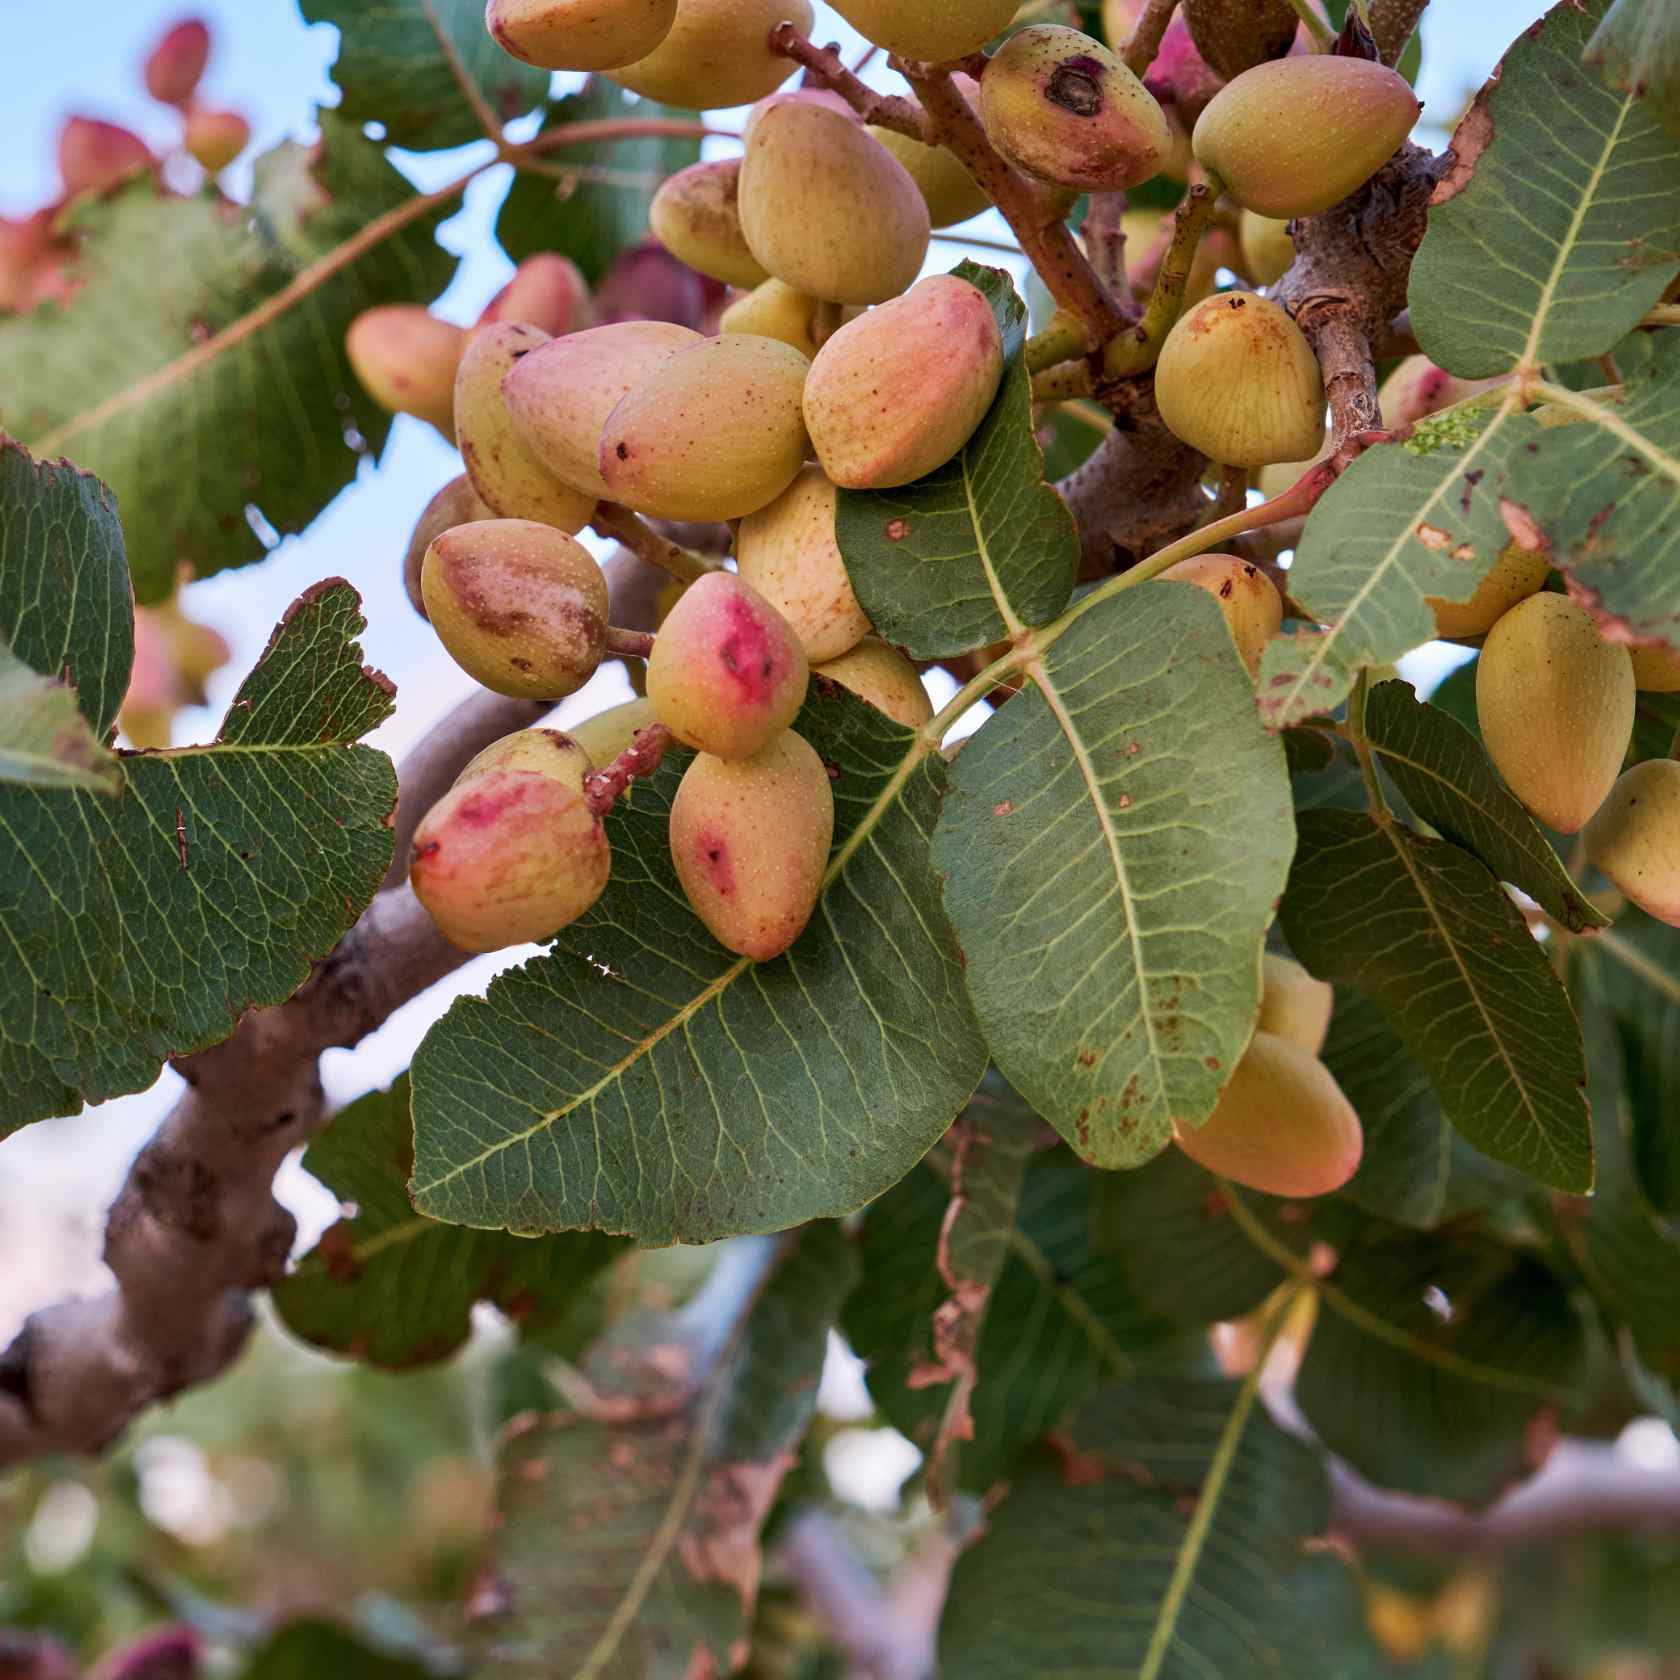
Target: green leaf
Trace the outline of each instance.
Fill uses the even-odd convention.
[[[1670,134],[1680,138],[1680,15],[1672,5],[1648,0],[1615,0],[1589,41],[1584,60],[1599,70],[1607,86],[1615,92],[1630,93],[1640,99]]]
[[[1423,1496],[1486,1502],[1530,1470],[1527,1433],[1541,1415],[1579,1402],[1587,1352],[1583,1326],[1563,1284],[1538,1261],[1478,1237],[1380,1234],[1349,1252],[1321,1290],[1319,1311],[1294,1390],[1297,1404],[1324,1445],[1373,1482]]]
[[[1379,684],[1368,695],[1365,725],[1370,743],[1416,813],[1451,841],[1478,857],[1498,878],[1520,888],[1574,933],[1609,926],[1609,919],[1586,901],[1535,821],[1500,781],[1475,737],[1444,712],[1418,701],[1408,683],[1392,681]]]
[[[1133,1292],[1146,1307],[1186,1326],[1240,1318],[1253,1310],[1305,1260],[1314,1241],[1338,1242],[1352,1226],[1343,1208],[1331,1200],[1288,1201],[1246,1191],[1238,1204],[1221,1182],[1174,1147],[1138,1170],[1101,1176],[1094,1187],[1093,1226],[1096,1243],[1120,1260]]]
[[[760,1569],[759,1532],[812,1413],[830,1329],[854,1276],[846,1245],[832,1226],[815,1226],[788,1245],[754,1239],[723,1259],[711,1285],[682,1316],[631,1319],[597,1348],[587,1370],[599,1398],[592,1411],[524,1419],[510,1427],[499,1455],[495,1569],[512,1598],[512,1614],[493,1628],[498,1657],[511,1673],[553,1680],[581,1677],[681,1676],[733,1672],[750,1622]],[[718,1294],[739,1287],[730,1270],[765,1266],[764,1252],[783,1253],[747,1313],[724,1326],[728,1339],[718,1346]]]
[[[1633,910],[1623,912],[1613,933],[1598,935],[1591,947],[1594,994],[1613,1017],[1619,1042],[1624,1095],[1628,1108],[1636,1170],[1645,1193],[1663,1214],[1680,1213],[1680,1130],[1673,1113],[1674,1092],[1680,1088],[1680,932]]]
[[[1427,1074],[1409,1054],[1376,1005],[1355,990],[1341,988],[1322,1057],[1360,1117],[1365,1143],[1359,1169],[1340,1195],[1373,1217],[1428,1230],[1523,1194],[1530,1187],[1524,1176],[1495,1164],[1464,1141],[1447,1118]]]
[[[427,1680],[432,1671],[419,1663],[376,1652],[353,1635],[326,1621],[303,1620],[294,1622],[272,1638],[241,1672],[240,1680],[332,1680],[341,1676],[358,1680]]]
[[[1080,550],[1071,514],[1045,479],[1045,459],[1034,431],[1030,384],[1022,355],[1027,314],[1006,273],[965,262],[951,272],[985,292],[1004,336],[1004,382],[989,414],[961,453],[935,473],[899,490],[840,492],[835,533],[860,603],[881,635],[919,658],[940,657],[994,644],[1025,626],[1041,626],[1062,611],[1071,596]]]
[[[33,671],[13,654],[4,639],[0,637],[0,783],[13,782],[36,787],[79,788],[93,793],[115,794],[122,789],[122,777],[114,756],[96,739],[78,707],[75,691],[61,682]]]
[[[1246,1043],[1258,1011],[1260,952],[1292,851],[1291,817],[1282,747],[1258,723],[1250,684],[1212,597],[1190,585],[1156,581],[1093,605],[1030,667],[1031,685],[996,712],[958,757],[935,839],[935,863],[945,878],[945,905],[964,948],[967,983],[998,1068],[1088,1161],[1110,1167],[1137,1165],[1165,1147],[1175,1118],[1195,1124],[1207,1116]]]
[[[1484,89],[1454,137],[1455,164],[1436,194],[1411,274],[1409,296],[1414,327],[1425,354],[1456,375],[1473,377],[1597,356],[1611,349],[1660,298],[1680,266],[1680,142],[1663,130],[1649,107],[1631,95],[1611,92],[1581,58],[1610,0],[1557,0],[1539,27],[1525,32],[1505,55],[1497,79]]]
[[[350,120],[383,124],[385,143],[410,150],[430,152],[489,137],[461,83],[464,77],[501,124],[534,108],[545,99],[552,77],[548,72],[525,64],[502,49],[486,30],[483,0],[385,0],[373,7],[362,0],[298,0],[305,21],[332,24],[339,30],[341,45],[331,73],[342,94],[337,110]]]
[[[839,691],[813,695],[795,726],[836,770],[837,846],[813,923],[785,957],[759,966],[719,948],[691,912],[669,860],[668,811],[682,769],[676,754],[609,819],[614,881],[594,911],[560,935],[552,953],[494,981],[486,998],[459,1001],[431,1031],[414,1060],[417,1209],[441,1220],[527,1232],[588,1227],[638,1235],[644,1242],[703,1241],[853,1211],[899,1180],[943,1132],[985,1072],[985,1054],[962,988],[957,946],[940,910],[928,842],[949,774],[945,762],[867,704]]]
[[[1103,411],[1063,403],[1054,406],[1039,422],[1037,433],[1044,451],[1043,477],[1053,483],[1070,475],[1087,460],[1107,435],[1107,429],[1098,417]]]
[[[549,164],[581,172],[566,179],[529,170],[518,173],[503,203],[496,225],[497,238],[515,263],[542,252],[556,251],[574,260],[592,285],[599,281],[616,257],[648,235],[648,213],[654,193],[665,178],[700,158],[700,137],[644,136],[629,140],[601,141],[564,147],[550,154]],[[551,106],[542,134],[573,123],[630,118],[697,122],[696,113],[637,99],[603,77],[594,76],[582,92]],[[585,170],[599,178],[584,178]]]
[[[209,189],[190,198],[164,194],[148,176],[75,210],[80,288],[71,302],[0,319],[0,423],[42,455],[69,453],[110,485],[123,511],[136,596],[147,602],[166,596],[183,561],[200,576],[262,558],[276,537],[300,530],[355,477],[363,457],[383,446],[391,420],[362,390],[343,351],[344,334],[356,314],[373,304],[431,298],[447,284],[454,262],[430,237],[452,205],[421,198],[348,119],[324,110],[315,148],[286,144],[258,160],[253,203],[236,207]]]
[[[1289,573],[1290,594],[1328,628],[1272,638],[1263,655],[1258,692],[1261,710],[1271,727],[1281,729],[1333,708],[1347,695],[1361,666],[1392,662],[1435,635],[1434,615],[1426,597],[1466,601],[1510,540],[1499,507],[1499,476],[1507,456],[1542,431],[1538,424],[1501,408],[1466,447],[1419,453],[1402,444],[1374,447],[1352,463],[1311,512]]]
[[[565,1318],[594,1277],[625,1245],[593,1232],[530,1241],[439,1224],[415,1214],[405,1190],[414,1157],[408,1081],[403,1077],[388,1091],[374,1091],[343,1110],[305,1152],[302,1165],[355,1212],[339,1219],[271,1294],[281,1319],[300,1339],[380,1366],[403,1368],[444,1359],[462,1347],[470,1332],[472,1307],[482,1299],[502,1309],[528,1333],[538,1334]]]
[[[0,905],[0,934],[12,956],[0,988],[0,1132],[151,1085],[163,1061],[225,1039],[245,1009],[284,1001],[339,941],[375,893],[391,857],[395,777],[388,757],[353,742],[390,713],[390,684],[361,666],[359,598],[339,579],[311,588],[290,610],[231,707],[218,745],[122,757],[125,790],[118,799],[0,786],[0,879],[12,885]]]
[[[0,432],[0,632],[23,662],[43,675],[64,676],[75,689],[79,707],[97,739],[105,740],[115,723],[130,681],[134,645],[131,594],[121,528],[112,494],[98,479],[67,464],[40,462]]]
[[[1008,1473],[1022,1449],[1062,1421],[1106,1382],[1125,1379],[1144,1358],[1153,1363],[1182,1350],[1169,1325],[1140,1304],[1116,1260],[1094,1245],[1092,1223],[1095,1200],[1106,1181],[1060,1147],[1025,1158],[1015,1206],[1006,1221],[999,1209],[983,1232],[1003,1251],[984,1300],[978,1342],[973,1351],[972,1438],[964,1441],[957,1459],[957,1485],[982,1492]],[[950,1156],[940,1149],[865,1212],[861,1240],[862,1279],[844,1309],[843,1326],[848,1341],[867,1367],[870,1392],[887,1420],[926,1451],[933,1445],[949,1414],[938,1315],[948,1312],[953,1293],[940,1273],[941,1231],[953,1198]],[[968,1110],[963,1123],[977,1129],[1038,1123],[1004,1087],[989,1084]]]
[[[985,1533],[956,1563],[940,1632],[941,1671],[966,1680],[1071,1680],[1113,1676],[1139,1680],[1210,1680],[1214,1677],[1322,1674],[1326,1571],[1333,1571],[1347,1593],[1345,1566],[1306,1549],[1329,1525],[1330,1503],[1325,1473],[1310,1448],[1282,1432],[1255,1402],[1256,1384],[1151,1377],[1101,1394],[1081,1413],[1061,1460],[1046,1453],[1014,1479],[1008,1497],[988,1515]]]
[[[1540,430],[1528,449],[1512,455],[1503,493],[1525,509],[1549,540],[1557,564],[1565,569],[1598,611],[1620,621],[1639,638],[1660,637],[1680,647],[1680,408],[1674,395],[1680,380],[1680,329],[1658,333],[1655,353],[1644,371],[1629,375],[1620,395],[1596,399],[1597,416]]]
[[[1634,1118],[1630,1103],[1631,1087],[1618,1040],[1622,1029],[1615,1013],[1628,973],[1597,941],[1582,941],[1570,948],[1570,980],[1580,1002],[1588,1049],[1598,1171],[1593,1198],[1553,1207],[1553,1219],[1561,1238],[1596,1298],[1614,1322],[1626,1325],[1646,1366],[1668,1378],[1680,1377],[1680,1238],[1662,1222],[1641,1185],[1634,1155]],[[1662,1096],[1664,1109],[1672,1106],[1672,1088]]]
[[[1289,945],[1316,976],[1359,989],[1377,1004],[1432,1082],[1448,1119],[1480,1151],[1557,1189],[1584,1193],[1592,1184],[1592,1142],[1580,1034],[1567,995],[1516,907],[1483,864],[1466,852],[1363,814],[1326,811],[1304,814],[1299,821],[1300,845],[1280,914]]]

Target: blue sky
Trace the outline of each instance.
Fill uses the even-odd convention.
[[[336,52],[336,31],[303,23],[292,0],[203,0],[197,5],[137,0],[74,0],[27,27],[7,17],[5,56],[0,61],[0,213],[17,216],[56,195],[55,143],[62,116],[74,111],[127,123],[163,149],[172,137],[171,115],[143,96],[138,69],[146,51],[164,27],[188,11],[209,19],[217,39],[204,97],[239,108],[254,125],[257,149],[310,134],[311,107],[335,101],[327,71]],[[262,565],[194,586],[189,610],[221,628],[236,648],[233,664],[213,683],[210,708],[183,718],[180,739],[205,738],[288,603],[307,585],[325,576],[346,575],[363,593],[370,624],[364,642],[368,658],[399,683],[398,715],[375,739],[395,754],[473,688],[407,606],[398,581],[400,558],[415,516],[433,491],[460,469],[454,453],[422,423],[399,419],[382,467],[369,470],[301,537],[286,542]],[[0,1345],[24,1312],[66,1284],[85,1287],[97,1277],[97,1219],[136,1149],[175,1094],[176,1076],[167,1073],[152,1092],[113,1103],[83,1118],[30,1129],[0,1149]],[[1449,123],[1513,37],[1545,10],[1545,0],[1437,0],[1426,22],[1423,91],[1431,121]],[[450,986],[403,1010],[355,1054],[331,1052],[324,1068],[329,1090],[342,1101],[405,1067],[413,1046],[452,990],[480,990],[503,957],[474,963]],[[508,267],[488,240],[490,217],[502,184],[494,171],[474,189],[442,238],[469,258],[439,308],[452,318],[469,322],[504,278]],[[330,1202],[295,1171],[282,1182],[307,1227],[330,1210]],[[463,168],[460,154],[412,160],[411,172],[421,185],[438,184]],[[618,696],[592,685],[560,714],[589,715]],[[825,10],[818,37],[856,44],[853,33]],[[68,1219],[82,1232],[68,1252],[43,1223]],[[938,246],[932,265],[950,266],[954,248]],[[0,0],[0,15],[21,10],[21,0]],[[601,682],[622,691],[616,666]]]

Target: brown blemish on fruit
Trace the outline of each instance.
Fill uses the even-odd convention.
[[[1070,60],[1057,67],[1048,78],[1045,89],[1046,97],[1051,103],[1075,116],[1087,118],[1097,115],[1104,105],[1100,86],[1101,66],[1088,56]]]

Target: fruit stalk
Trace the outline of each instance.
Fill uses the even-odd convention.
[[[587,776],[584,783],[587,807],[597,816],[605,816],[616,801],[635,780],[651,775],[659,766],[667,749],[673,744],[674,736],[664,724],[655,723],[639,731],[630,746],[611,764]]]
[[[1075,318],[1058,311],[1041,331],[1031,336],[1024,346],[1024,359],[1028,372],[1035,374],[1091,353],[1092,345],[1083,324]]]
[[[1157,56],[1163,38],[1177,8],[1178,0],[1149,0],[1119,56],[1133,75],[1141,78]]]
[[[934,141],[949,148],[983,187],[1015,233],[1023,250],[1058,305],[1083,323],[1100,344],[1107,341],[1127,325],[1124,314],[1087,259],[1061,215],[1056,214],[1045,195],[997,154],[978,118],[946,71],[907,65],[905,72],[932,121]]]
[[[651,654],[655,640],[654,633],[617,627],[609,625],[604,632],[604,647],[606,655],[612,657],[645,659]]]
[[[681,583],[688,584],[719,568],[717,564],[668,540],[638,515],[613,502],[599,503],[589,523],[599,535],[617,541],[645,561],[660,568]]]
[[[1317,11],[1310,0],[1290,0],[1295,11],[1314,39],[1316,51],[1330,52],[1335,40],[1335,34],[1326,21]]]
[[[1109,342],[1104,354],[1104,372],[1113,379],[1146,371],[1157,359],[1162,344],[1181,313],[1198,246],[1214,216],[1221,188],[1216,178],[1193,185],[1175,210],[1173,234],[1142,317],[1133,329]]]
[[[915,101],[901,96],[884,94],[862,82],[831,49],[820,47],[799,32],[790,22],[779,22],[770,32],[770,48],[804,67],[818,84],[843,97],[865,124],[886,128],[911,139],[931,144],[934,132],[927,116]]]

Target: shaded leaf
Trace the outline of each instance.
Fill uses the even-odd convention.
[[[1261,945],[1291,853],[1292,834],[1283,752],[1254,716],[1251,687],[1213,599],[1193,586],[1162,582],[1117,595],[1082,613],[1032,668],[1029,688],[993,715],[956,760],[933,851],[945,881],[945,905],[963,945],[969,989],[998,1068],[1086,1159],[1106,1167],[1137,1165],[1165,1146],[1175,1117],[1195,1125],[1205,1118],[1248,1039],[1258,1008]]]
[[[1326,1197],[1295,1202],[1245,1191],[1237,1201],[1219,1180],[1174,1148],[1135,1171],[1101,1176],[1094,1189],[1094,1236],[1101,1248],[1119,1258],[1132,1289],[1146,1306],[1181,1324],[1200,1325],[1240,1318],[1257,1308],[1307,1257],[1313,1242],[1338,1242],[1352,1226],[1346,1209]]]
[[[317,146],[284,145],[257,160],[254,196],[248,210],[208,190],[189,198],[164,194],[148,176],[74,210],[80,288],[72,300],[0,320],[0,423],[42,455],[67,452],[108,482],[123,511],[136,596],[146,603],[166,596],[183,561],[200,576],[262,558],[277,536],[301,530],[354,477],[365,454],[382,446],[392,421],[361,389],[343,351],[344,333],[357,312],[376,303],[431,298],[446,286],[455,261],[430,236],[452,205],[421,198],[347,118],[323,110]]]
[[[1478,1150],[1555,1188],[1581,1193],[1592,1186],[1592,1144],[1579,1028],[1565,992],[1513,903],[1485,867],[1469,853],[1362,814],[1326,811],[1304,814],[1299,820],[1299,849],[1279,915],[1292,950],[1319,977],[1359,989],[1376,1003],[1431,1081],[1449,1120]]]
[[[1211,1676],[1321,1674],[1323,1669],[1326,1597],[1349,1592],[1345,1565],[1306,1550],[1328,1525],[1331,1507],[1325,1474],[1309,1448],[1280,1431],[1255,1402],[1255,1385],[1153,1376],[1097,1396],[1074,1424],[1060,1460],[1047,1452],[1013,1481],[1009,1495],[988,1518],[986,1533],[957,1561],[940,1631],[941,1672],[968,1680],[1018,1680],[1022,1676],[1135,1676],[1149,1680],[1208,1680]],[[1321,1576],[1334,1570],[1340,1587]]]
[[[0,1131],[151,1085],[163,1061],[225,1039],[247,1007],[283,1002],[345,934],[375,892],[391,857],[395,776],[385,754],[353,744],[390,711],[390,683],[359,665],[360,600],[346,583],[332,579],[311,589],[291,608],[230,709],[217,745],[122,757],[125,788],[119,799],[0,786],[0,879],[12,885],[0,903],[0,930],[13,957],[0,986]]]
[[[0,432],[0,633],[23,662],[44,675],[64,677],[75,689],[78,704],[95,737],[103,742],[114,725],[130,681],[134,643],[131,594],[121,526],[112,494],[98,479],[65,463],[40,462]]]
[[[1318,1314],[1294,1388],[1296,1402],[1323,1443],[1371,1481],[1417,1494],[1476,1502],[1488,1501],[1534,1467],[1529,1436],[1579,1400],[1587,1350],[1583,1326],[1561,1281],[1536,1260],[1479,1238],[1380,1233],[1349,1252],[1321,1290]]]
[[[0,781],[40,787],[79,788],[88,792],[116,794],[124,784],[115,759],[94,735],[78,707],[75,691],[59,681],[36,673],[15,656],[0,637]]]
[[[474,1303],[487,1300],[514,1319],[524,1333],[539,1334],[566,1318],[595,1277],[626,1245],[595,1233],[577,1233],[531,1241],[440,1224],[415,1214],[406,1194],[413,1153],[408,1081],[403,1078],[387,1091],[374,1091],[344,1109],[306,1151],[302,1165],[355,1212],[340,1218],[271,1294],[283,1323],[302,1340],[381,1366],[402,1368],[446,1358],[466,1343]]]
[[[1004,337],[1005,379],[990,412],[964,449],[937,472],[898,490],[840,492],[835,531],[855,592],[878,633],[919,659],[943,656],[992,645],[1022,626],[1044,625],[1068,604],[1080,554],[1073,520],[1058,494],[1044,482],[1045,460],[1034,431],[1030,381],[1022,357],[1027,313],[1005,272],[965,262],[951,272],[981,289],[992,305]]]
[[[1512,455],[1504,493],[1522,506],[1548,538],[1556,562],[1595,610],[1623,623],[1638,638],[1660,637],[1680,647],[1680,330],[1659,333],[1655,353],[1646,371],[1629,375],[1621,394],[1597,398],[1598,417],[1542,429],[1529,448]]]
[[[1680,14],[1670,5],[1643,0],[1614,0],[1588,44],[1584,60],[1599,70],[1608,88],[1641,99],[1670,133],[1680,139]]]
[[[616,256],[648,234],[648,212],[655,191],[665,178],[700,158],[700,137],[653,136],[567,146],[548,154],[550,166],[576,169],[580,174],[564,179],[528,170],[518,173],[503,203],[496,225],[497,238],[515,263],[542,252],[559,252],[575,262],[592,285],[599,281]],[[696,113],[634,98],[602,76],[593,76],[582,91],[551,106],[542,131],[545,135],[566,124],[626,118],[696,122]]]
[[[974,1362],[977,1378],[971,1401],[975,1435],[963,1442],[956,1460],[958,1485],[981,1492],[1008,1473],[1022,1448],[1062,1421],[1103,1384],[1128,1377],[1141,1359],[1153,1363],[1188,1353],[1161,1317],[1142,1306],[1117,1261],[1094,1244],[1091,1218],[1105,1178],[1093,1173],[1064,1149],[1035,1153],[1027,1164],[998,1272],[987,1297]],[[866,1364],[871,1395],[887,1420],[925,1450],[932,1445],[947,1413],[947,1390],[921,1381],[938,1372],[935,1318],[950,1295],[937,1266],[940,1237],[950,1204],[949,1159],[939,1151],[865,1211],[861,1243],[862,1277],[843,1314],[846,1339]],[[997,1112],[1000,1102],[983,1091],[967,1113],[978,1122]]]
[[[1272,638],[1263,655],[1258,694],[1262,714],[1273,728],[1284,728],[1340,704],[1362,666],[1390,663],[1435,635],[1435,619],[1426,597],[1467,600],[1510,539],[1499,508],[1500,473],[1508,455],[1542,430],[1537,423],[1504,409],[1472,419],[1479,429],[1467,444],[1420,452],[1409,445],[1378,445],[1355,460],[1311,511],[1290,571],[1290,594],[1327,626]]]
[[[417,152],[444,149],[487,137],[461,83],[463,75],[502,124],[535,107],[544,100],[552,78],[548,72],[525,64],[502,49],[487,31],[483,0],[385,0],[373,7],[360,0],[298,0],[306,22],[333,24],[340,32],[340,46],[331,74],[342,95],[337,109],[348,119],[382,124],[386,143]]]
[[[1456,165],[1437,194],[1411,273],[1409,296],[1418,341],[1434,362],[1463,377],[1486,377],[1518,367],[1594,357],[1611,349],[1661,296],[1680,266],[1680,142],[1664,131],[1648,106],[1631,95],[1611,91],[1582,61],[1583,51],[1610,0],[1557,0],[1539,27],[1523,32],[1455,134]]]
[[[1633,1117],[1615,1010],[1619,992],[1625,992],[1626,971],[1596,942],[1581,942],[1570,949],[1570,981],[1580,1005],[1587,1044],[1598,1170],[1592,1198],[1554,1205],[1553,1217],[1560,1236],[1596,1298],[1613,1321],[1628,1327],[1644,1365],[1668,1378],[1680,1377],[1680,1236],[1665,1226],[1640,1185],[1634,1155]],[[1671,1087],[1664,1101],[1673,1102]]]
[[[752,1239],[724,1255],[712,1282],[683,1315],[632,1319],[597,1348],[586,1371],[600,1399],[592,1411],[522,1419],[509,1428],[499,1455],[499,1516],[494,1565],[513,1612],[492,1626],[498,1656],[510,1672],[556,1680],[585,1675],[625,1680],[679,1680],[688,1675],[732,1672],[739,1664],[759,1582],[759,1532],[812,1413],[830,1329],[854,1275],[846,1245],[832,1226],[817,1226],[790,1240]]]
[[[1360,1117],[1365,1146],[1358,1171],[1340,1195],[1373,1217],[1428,1230],[1524,1193],[1531,1187],[1523,1175],[1494,1163],[1469,1145],[1448,1120],[1428,1076],[1408,1052],[1377,1006],[1355,990],[1340,989],[1322,1057]]]
[[[427,1680],[432,1671],[420,1663],[375,1651],[350,1633],[327,1621],[301,1620],[288,1625],[255,1654],[240,1675],[240,1680],[336,1680],[353,1676],[358,1680]]]
[[[588,1227],[639,1235],[645,1242],[700,1241],[853,1211],[900,1179],[948,1126],[984,1073],[985,1053],[963,992],[955,942],[940,910],[928,841],[948,776],[945,762],[869,705],[839,690],[813,695],[795,725],[836,772],[837,846],[813,923],[785,957],[758,966],[719,948],[690,910],[669,860],[668,812],[683,766],[677,753],[609,819],[614,879],[595,910],[558,936],[553,952],[495,980],[486,998],[458,1001],[432,1030],[414,1059],[417,1209],[450,1222],[527,1232]]]
[[[1440,709],[1418,702],[1409,684],[1393,681],[1378,684],[1368,695],[1365,723],[1368,740],[1416,813],[1451,841],[1478,857],[1495,876],[1521,889],[1573,932],[1609,926],[1609,919],[1586,901],[1535,821],[1498,778],[1476,738]]]

